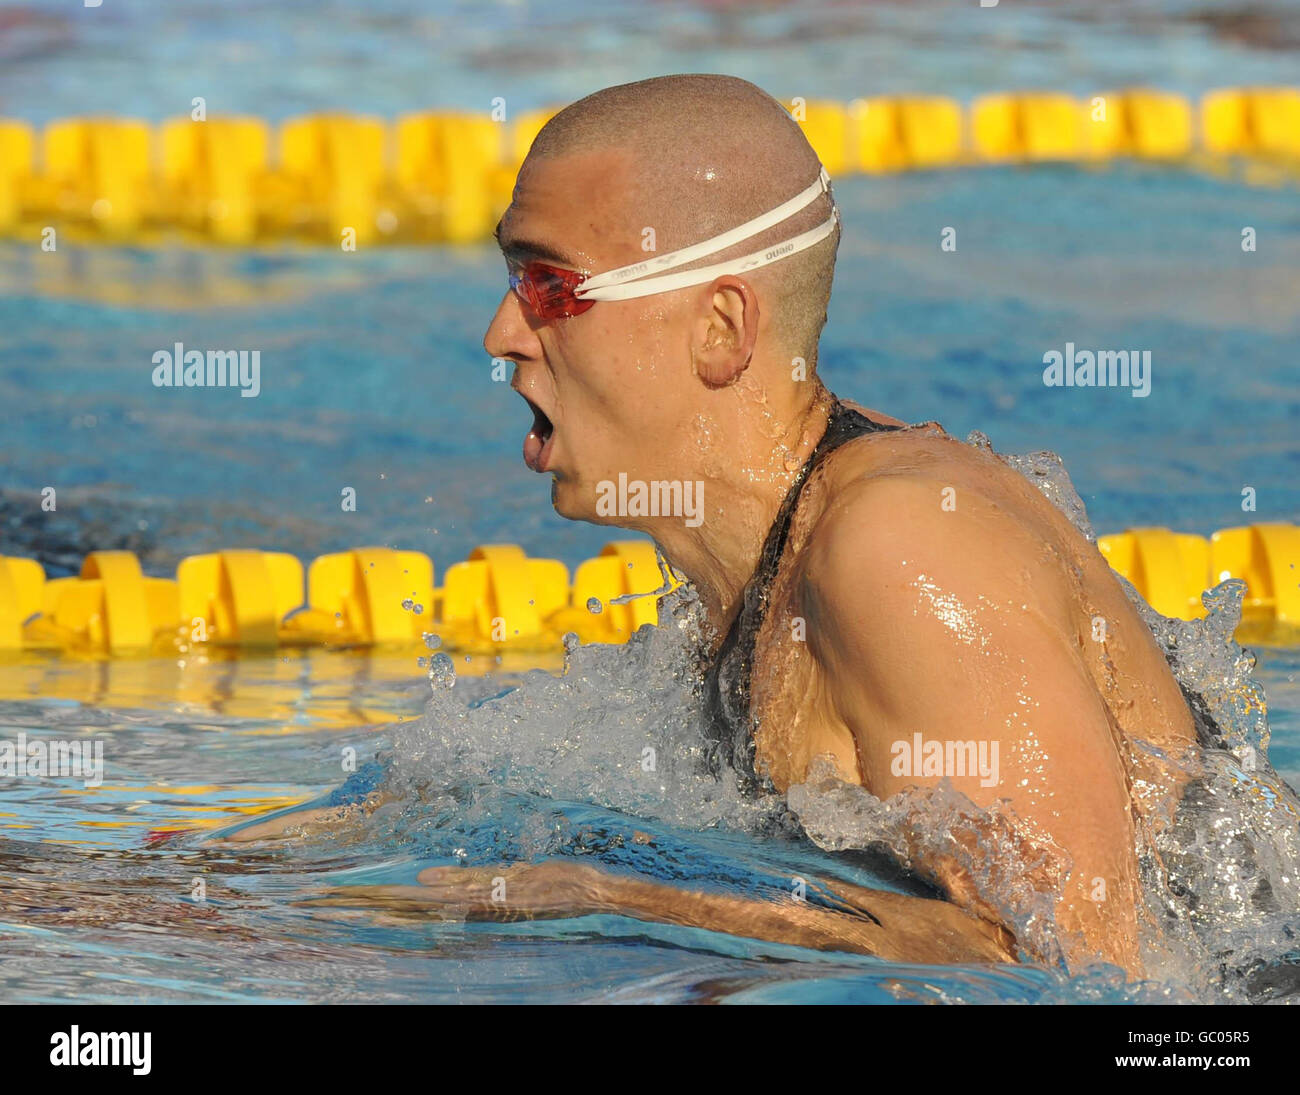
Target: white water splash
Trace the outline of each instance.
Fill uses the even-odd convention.
[[[404,799],[427,800],[454,787],[462,797],[467,789],[507,789],[510,793],[561,802],[586,803],[696,831],[721,825],[752,832],[774,821],[782,805],[776,796],[746,798],[730,768],[717,779],[707,770],[702,708],[697,693],[702,614],[696,593],[686,585],[661,600],[659,627],[642,627],[625,645],[583,644],[568,636],[565,673],[558,677],[540,670],[526,673],[510,686],[491,679],[449,680],[445,671],[434,679],[434,693],[425,715],[397,730],[388,789]],[[525,840],[523,854],[548,854],[557,850],[556,839]]]
[[[906,792],[884,802],[818,767],[783,800],[774,794],[747,799],[730,768],[715,779],[705,762],[709,744],[698,694],[704,623],[698,599],[688,585],[661,600],[660,627],[642,629],[625,646],[583,645],[570,638],[563,677],[536,670],[509,684],[487,678],[455,681],[449,658],[431,674],[435,692],[424,717],[397,730],[387,788],[402,803],[396,828],[407,834],[441,828],[491,834],[472,852],[481,857],[536,858],[571,849],[579,836],[568,826],[558,804],[589,804],[695,832],[720,827],[757,834],[789,830],[792,809],[808,837],[825,850],[884,849],[906,866],[935,846],[959,860],[982,899],[1003,916],[1028,949],[1063,969],[1052,909],[1069,861],[1027,840],[1012,810],[983,811],[951,788]],[[1206,594],[1207,619],[1191,622],[1161,618],[1125,583],[1176,675],[1218,730],[1203,752],[1204,773],[1187,793],[1172,825],[1140,836],[1139,859],[1152,920],[1143,937],[1143,956],[1152,979],[1144,998],[1238,999],[1294,992],[1283,956],[1294,949],[1300,902],[1298,827],[1300,803],[1267,763],[1268,725],[1261,689],[1250,677],[1254,662],[1231,638],[1240,614],[1241,583],[1226,583]],[[1094,541],[1084,506],[1055,453],[1005,457]],[[1099,993],[1120,991],[1122,976],[1094,969]],[[537,808],[547,799],[557,803],[555,812]],[[971,443],[988,448],[987,440],[972,434]]]

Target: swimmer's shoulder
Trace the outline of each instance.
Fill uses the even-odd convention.
[[[937,421],[909,424],[887,414],[843,402],[876,423],[893,428],[873,433],[865,433],[844,444],[824,461],[820,476],[825,482],[825,491],[836,497],[859,492],[867,485],[878,480],[922,479],[932,474],[951,475],[952,471],[976,465],[971,456],[978,451],[951,436]]]
[[[950,545],[958,554],[996,552],[1007,558],[1024,554],[1039,557],[1044,543],[1051,543],[1064,555],[1075,555],[1091,547],[1044,494],[990,447],[974,445],[950,435],[941,424],[933,420],[912,424],[846,400],[840,401],[877,423],[900,428],[862,434],[830,454],[807,484],[796,520],[794,550],[840,534],[859,541],[885,536],[890,553],[915,541],[928,548]]]
[[[1020,596],[1023,584],[1033,583],[1039,604],[1065,606],[1068,590],[1058,560],[1088,546],[1080,536],[1078,545],[1066,545],[1072,526],[1031,483],[992,452],[951,437],[938,423],[924,423],[885,433],[869,434],[846,444],[828,460],[825,477],[816,485],[795,546],[802,557],[804,577],[831,591],[854,577],[875,587],[919,563],[956,589],[999,591],[1013,575],[1017,589],[1005,588],[1007,597]],[[1045,542],[1056,549],[1045,553]]]
[[[929,510],[936,488],[940,488],[946,500],[945,512],[957,512],[958,498],[964,495],[969,502],[1005,508],[1021,520],[1036,524],[1050,523],[1057,534],[1066,530],[1069,521],[1035,486],[991,448],[976,446],[951,435],[935,420],[908,425],[891,416],[849,404],[875,422],[900,428],[865,434],[843,445],[825,461],[816,493],[825,504],[900,505],[904,514],[913,506]],[[1038,528],[1039,536],[1049,530]]]

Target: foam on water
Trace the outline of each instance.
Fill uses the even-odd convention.
[[[424,717],[395,730],[384,790],[403,804],[372,819],[394,818],[405,836],[420,831],[426,852],[464,859],[491,850],[509,859],[540,857],[572,850],[579,834],[567,819],[567,804],[583,804],[693,832],[717,827],[757,833],[782,824],[782,803],[776,796],[744,797],[730,768],[717,779],[708,770],[697,686],[702,615],[694,590],[684,586],[662,598],[659,627],[643,627],[625,646],[582,645],[569,635],[563,676],[533,670],[508,684],[489,678],[456,680],[450,657],[435,655],[430,672],[432,694]],[[479,819],[492,824],[479,832],[494,848],[467,849],[463,840]],[[526,796],[532,810],[508,809],[508,802]],[[535,808],[549,800],[557,807],[541,819]]]
[[[1227,581],[1203,595],[1208,614],[1202,621],[1169,620],[1152,611],[1126,582],[1126,588],[1167,653],[1173,672],[1185,689],[1200,698],[1213,724],[1199,758],[1202,765],[1182,798],[1172,824],[1156,832],[1142,852],[1146,895],[1160,930],[1149,941],[1147,960],[1150,969],[1192,983],[1200,991],[1231,999],[1280,996],[1300,993],[1300,800],[1268,762],[1269,730],[1264,692],[1252,677],[1256,659],[1233,640],[1245,587],[1240,581]]]

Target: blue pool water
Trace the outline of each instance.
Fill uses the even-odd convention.
[[[503,289],[503,264],[491,246],[361,253],[155,254],[90,251],[73,260],[0,243],[5,294],[0,299],[0,410],[5,426],[6,487],[20,495],[51,485],[71,500],[42,528],[75,538],[88,508],[108,536],[127,536],[161,566],[219,541],[288,548],[306,556],[375,539],[428,551],[443,566],[482,541],[505,538],[574,564],[608,539],[600,529],[563,522],[548,510],[546,484],[524,467],[518,453],[531,419],[522,399],[492,377],[481,336]],[[1051,447],[1063,457],[1099,531],[1151,523],[1202,533],[1242,522],[1241,489],[1256,487],[1259,520],[1291,520],[1300,512],[1299,394],[1293,381],[1300,237],[1296,191],[1261,189],[1168,169],[1128,165],[1104,171],[995,169],[839,182],[845,229],[821,364],[831,388],[912,421],[936,418],[958,437],[978,427],[1004,452]],[[248,400],[233,390],[155,389],[151,355],[175,345],[261,350],[261,395]],[[1136,399],[1127,390],[1045,388],[1042,355],[1069,342],[1078,346],[1151,350],[1152,394]],[[1240,251],[1242,224],[1257,228],[1259,252]],[[340,489],[357,489],[357,513],[340,512]],[[940,251],[941,230],[957,228],[957,252]]]
[[[0,736],[92,737],[105,741],[106,779],[98,789],[63,780],[0,786],[0,1000],[96,1000],[1147,1000],[1185,997],[1178,979],[1128,988],[1101,972],[1068,979],[1051,971],[911,968],[609,917],[503,926],[429,922],[369,908],[312,904],[334,886],[411,882],[421,867],[581,854],[665,879],[762,894],[819,872],[883,886],[871,864],[824,853],[768,817],[674,769],[666,791],[648,797],[623,774],[628,752],[652,731],[686,755],[696,725],[662,646],[592,655],[571,687],[537,678],[466,679],[435,697],[416,658],[313,654],[227,662],[0,662]],[[381,251],[144,252],[121,249],[47,255],[0,242],[0,553],[39,555],[57,576],[94,548],[131,547],[159,575],[185,554],[230,545],[289,550],[303,557],[372,542],[427,551],[441,572],[480,542],[509,541],[572,566],[599,550],[609,533],[554,517],[545,484],[518,457],[529,411],[491,372],[480,338],[504,286],[502,262],[489,246]],[[1300,324],[1300,206],[1296,193],[1167,167],[1120,165],[1104,170],[1001,168],[836,182],[846,227],[821,364],[831,389],[912,421],[936,418],[958,437],[979,428],[1005,453],[1050,448],[1062,456],[1099,532],[1152,523],[1201,534],[1248,520],[1300,520],[1300,394],[1294,363]],[[466,108],[499,93],[528,108],[650,73],[718,69],[749,77],[778,93],[833,97],[914,89],[964,95],[1012,85],[1093,89],[1137,81],[1180,90],[1294,77],[1294,54],[1210,29],[1191,5],[1135,4],[1119,15],[1015,5],[995,31],[976,7],[926,18],[921,6],[812,4],[745,17],[665,3],[666,32],[643,29],[632,5],[602,4],[603,23],[526,4],[431,6],[411,31],[412,3],[368,4],[365,15],[322,4],[149,5],[118,0],[92,26],[78,15],[42,15],[0,38],[0,111],[36,120],[95,109],[165,118],[202,93],[271,118],[340,105],[387,114],[434,104]],[[202,836],[263,811],[327,794],[344,780],[343,749],[394,758],[406,797],[359,828],[256,850],[207,845]],[[151,355],[174,345],[261,350],[262,394],[153,388]],[[1153,391],[1044,388],[1041,356],[1065,346],[1150,349]],[[1274,766],[1300,783],[1300,652],[1262,649],[1255,676],[1268,696]],[[40,514],[39,491],[56,488],[58,512]],[[1295,5],[1262,8],[1293,29]],[[1241,513],[1242,487],[1256,488],[1258,512]],[[1244,225],[1257,229],[1259,251],[1241,252]],[[357,512],[339,510],[344,486],[357,489]],[[939,250],[943,228],[957,228],[957,252]],[[188,826],[200,831],[163,841],[149,833]]]

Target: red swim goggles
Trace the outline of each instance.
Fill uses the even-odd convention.
[[[510,266],[509,281],[511,289],[543,320],[552,320],[579,315],[588,310],[597,301],[576,298],[573,291],[589,277],[582,272],[553,266],[540,261],[532,261],[519,266]]]
[[[828,237],[839,223],[839,214],[832,198],[830,216],[818,226],[785,241],[741,257],[690,270],[671,273],[666,272],[724,251],[786,220],[830,191],[830,177],[822,167],[816,180],[797,195],[772,210],[715,237],[664,255],[657,255],[643,261],[592,275],[538,261],[523,263],[507,262],[511,289],[544,321],[581,315],[597,301],[619,301],[633,299],[702,284],[725,274],[741,275],[807,249]]]

